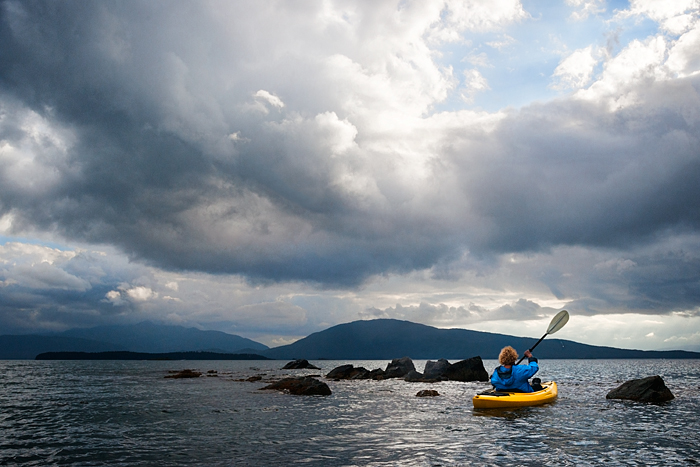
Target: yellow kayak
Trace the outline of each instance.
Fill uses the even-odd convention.
[[[507,408],[533,406],[541,405],[546,403],[553,402],[557,397],[558,393],[557,384],[553,381],[540,383],[544,389],[530,393],[510,392],[490,390],[480,393],[473,397],[473,404],[475,409]]]

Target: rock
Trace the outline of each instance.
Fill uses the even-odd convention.
[[[429,378],[413,369],[404,377],[404,381],[409,382],[416,382],[433,383],[438,382],[442,380],[441,378]]]
[[[383,376],[385,379],[392,378],[398,378],[405,377],[411,370],[415,371],[415,367],[412,361],[409,357],[402,357],[404,358],[394,359],[388,365]]]
[[[436,362],[432,361],[427,361],[423,373],[425,378],[434,379],[438,379],[445,376],[445,372],[450,366],[449,360],[444,359],[440,359]]]
[[[666,386],[663,380],[660,376],[656,375],[640,379],[630,380],[624,383],[620,386],[610,391],[606,396],[607,399],[619,399],[632,400],[640,402],[654,402],[656,403],[670,401],[675,397]]]
[[[489,375],[483,366],[483,362],[480,356],[476,356],[465,360],[460,361],[450,365],[443,373],[449,380],[465,382],[474,381],[489,381]]]
[[[422,382],[424,379],[424,375],[418,372],[414,369],[415,370],[411,370],[404,378],[404,381],[411,382]]]
[[[201,376],[203,374],[200,372],[189,369],[184,369],[184,370],[168,375],[165,376],[165,378],[197,378]]]
[[[348,379],[347,376],[354,368],[352,364],[345,364],[347,365],[342,365],[335,368],[328,373],[325,377],[331,379]]]
[[[328,373],[325,377],[329,379],[369,379],[370,372],[366,369],[362,367],[354,367],[350,364],[346,364],[335,368]]]
[[[300,359],[289,362],[281,369],[321,369],[311,364],[305,359]]]
[[[301,378],[286,378],[261,388],[263,390],[268,390],[270,389],[284,391],[296,395],[328,395],[333,394],[327,384],[312,377],[303,377]]]
[[[368,376],[370,380],[371,379],[376,380],[380,380],[385,379],[385,371],[381,369],[375,369],[370,371]]]
[[[262,376],[258,375],[254,375],[256,376],[252,376],[246,379],[245,380],[245,381],[252,382],[260,381],[262,378]]]
[[[439,395],[438,391],[434,390],[420,390],[416,395],[416,397],[432,397],[439,396]]]

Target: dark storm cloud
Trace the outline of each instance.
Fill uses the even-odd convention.
[[[279,46],[299,31],[281,32],[276,41],[250,29],[246,7],[228,21],[217,21],[214,13],[193,3],[121,2],[3,2],[0,30],[0,79],[4,121],[2,138],[17,147],[30,138],[27,128],[11,123],[31,110],[50,125],[64,131],[71,142],[63,153],[48,141],[43,153],[56,152],[56,160],[35,160],[50,173],[52,182],[38,187],[0,186],[0,210],[14,215],[13,227],[54,231],[70,239],[116,245],[135,258],[168,269],[242,274],[255,281],[305,280],[334,285],[356,285],[373,275],[429,268],[468,251],[486,256],[515,251],[541,251],[560,244],[621,248],[651,240],[670,231],[696,232],[699,224],[700,172],[698,77],[641,87],[642,102],[612,113],[601,104],[562,100],[510,112],[492,131],[439,130],[425,182],[397,176],[404,164],[392,150],[378,150],[360,118],[338,107],[339,93],[320,62],[302,52],[317,39]],[[367,183],[354,191],[342,184],[354,177]],[[390,133],[385,138],[391,142],[404,136]],[[288,52],[298,45],[300,49],[292,60]],[[0,167],[0,175],[11,177],[9,169]]]
[[[584,245],[602,247],[625,247],[638,242],[654,240],[655,236],[670,230],[696,232],[700,224],[700,183],[700,119],[698,115],[700,80],[696,77],[674,82],[659,83],[642,88],[643,102],[611,113],[601,104],[566,101],[530,106],[503,121],[486,147],[476,148],[485,154],[476,167],[470,155],[456,154],[453,161],[460,167],[465,192],[481,216],[491,227],[475,245],[485,249],[505,252],[536,250],[558,245]]]

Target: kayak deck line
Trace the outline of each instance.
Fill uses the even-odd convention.
[[[553,402],[558,397],[558,389],[554,380],[542,383],[542,390],[529,393],[491,390],[482,392],[477,394],[473,397],[473,404],[475,409],[501,408],[505,408],[535,406]]]

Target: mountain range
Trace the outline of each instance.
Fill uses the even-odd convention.
[[[150,322],[142,322],[137,324],[125,325],[111,325],[80,329],[71,329],[58,334],[48,335],[0,335],[0,359],[34,359],[37,354],[48,352],[93,352],[126,351],[144,353],[160,353],[202,351],[222,353],[240,353],[258,354],[270,348],[265,345],[243,337],[218,331],[206,331],[178,326],[157,324]]]
[[[351,360],[374,359],[390,359],[408,356],[414,359],[462,359],[477,356],[487,359],[496,359],[501,348],[509,344],[521,352],[533,345],[537,339],[461,329],[441,329],[411,322],[391,319],[377,319],[341,324],[310,335],[292,344],[273,348],[243,337],[218,331],[204,331],[192,328],[143,322],[138,324],[102,326],[85,329],[72,329],[59,334],[43,335],[0,336],[0,359],[32,359],[43,352],[95,352],[122,351],[146,353],[159,353],[203,351],[236,354],[256,354],[275,359],[346,359]],[[700,353],[677,350],[663,351],[647,351],[588,345],[550,337],[541,342],[534,353],[538,358],[561,359],[591,359],[700,358]]]
[[[511,345],[521,353],[532,346],[537,339],[461,329],[441,329],[411,322],[391,319],[377,319],[360,321],[338,325],[310,335],[289,345],[273,348],[263,352],[264,356],[280,359],[390,359],[408,356],[414,359],[464,359],[478,355],[485,359],[497,359],[500,350],[507,345]],[[654,358],[700,358],[700,353],[677,350],[669,351],[652,351],[632,350],[590,345],[549,337],[539,344],[534,353],[537,358],[562,359],[620,359],[633,358],[637,359]]]

